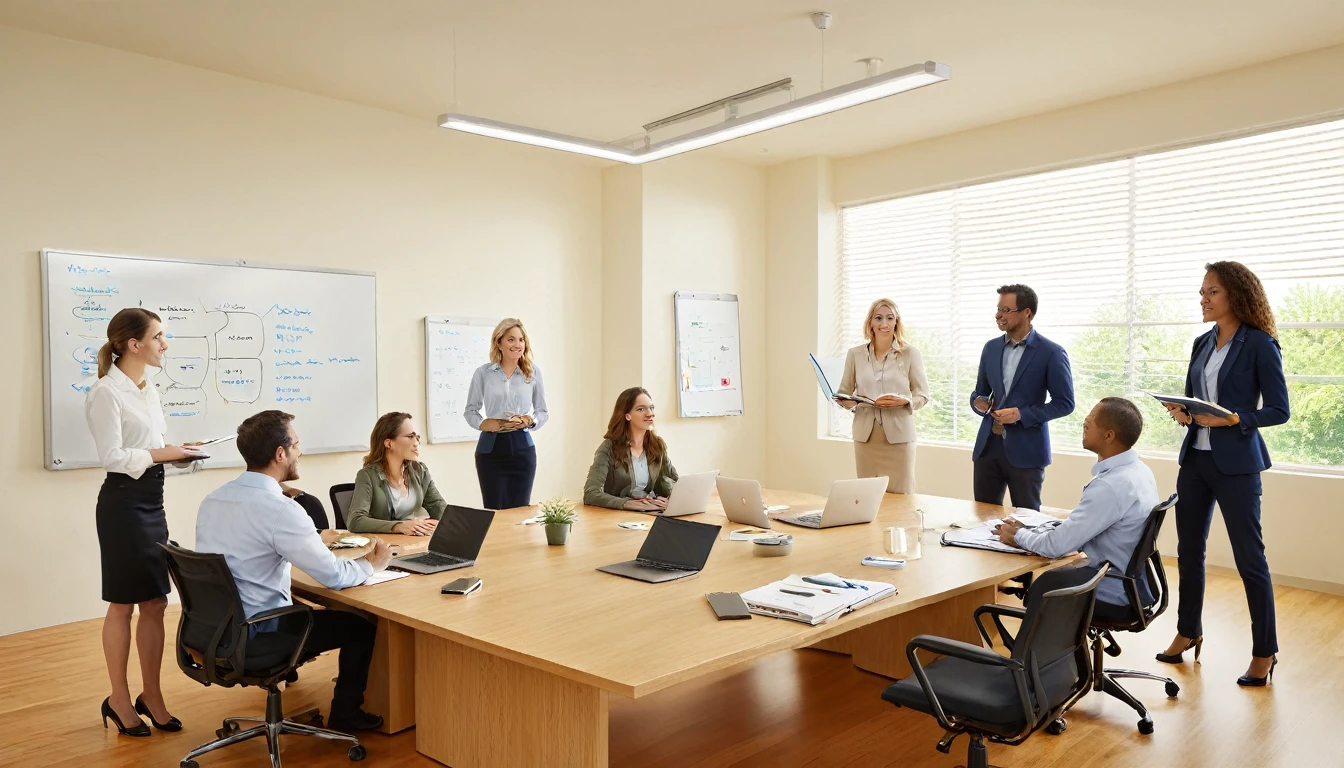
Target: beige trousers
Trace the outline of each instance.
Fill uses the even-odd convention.
[[[892,493],[911,494],[915,492],[915,460],[916,446],[914,442],[889,444],[880,426],[876,424],[867,442],[854,441],[856,469],[858,478],[885,476],[889,478],[887,492]]]

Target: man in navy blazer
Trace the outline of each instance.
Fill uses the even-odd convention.
[[[972,410],[983,418],[973,451],[975,501],[1001,505],[1006,491],[1010,494],[1013,507],[1039,509],[1045,468],[1051,461],[1048,421],[1069,415],[1075,408],[1071,369],[1066,351],[1031,328],[1038,309],[1038,295],[1028,286],[1016,284],[1000,287],[996,321],[1004,336],[989,340],[982,350],[975,389],[970,396]]]

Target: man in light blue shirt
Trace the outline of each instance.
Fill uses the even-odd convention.
[[[280,484],[298,479],[300,444],[289,414],[271,410],[249,417],[237,430],[237,447],[247,465],[247,472],[207,496],[199,508],[196,531],[196,551],[223,554],[235,581],[247,617],[292,604],[289,573],[292,563],[331,590],[361,585],[371,574],[386,567],[391,558],[389,545],[378,539],[372,552],[359,560],[337,558],[328,550],[302,506],[284,495]],[[351,612],[322,610],[313,612],[313,626],[302,651],[304,659],[340,647],[339,673],[328,719],[329,726],[337,730],[370,730],[382,725],[382,717],[361,710],[377,626]],[[250,658],[292,652],[301,639],[301,630],[275,619],[255,625],[246,650]]]
[[[1083,424],[1083,447],[1097,455],[1098,460],[1092,469],[1093,478],[1085,487],[1079,504],[1064,521],[1027,528],[1011,518],[994,530],[1003,542],[1051,558],[1057,558],[1076,551],[1083,552],[1092,566],[1108,560],[1113,569],[1097,588],[1097,615],[1122,616],[1127,614],[1129,601],[1119,578],[1127,567],[1136,549],[1150,513],[1160,500],[1154,475],[1133,449],[1142,431],[1142,414],[1129,399],[1112,397],[1101,400],[1088,415]],[[1139,584],[1140,597],[1146,604],[1152,600],[1146,581],[1141,578]]]

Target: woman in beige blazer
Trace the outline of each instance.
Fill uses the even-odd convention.
[[[875,406],[852,400],[838,400],[841,405],[854,411],[853,434],[858,478],[888,476],[888,493],[914,493],[916,432],[913,412],[927,404],[929,390],[921,355],[906,339],[899,310],[893,300],[882,298],[871,304],[863,330],[867,343],[850,349],[847,354],[840,389],[842,393],[860,395],[875,401]]]

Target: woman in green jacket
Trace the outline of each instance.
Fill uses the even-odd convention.
[[[678,475],[669,458],[664,441],[654,433],[654,405],[648,392],[638,386],[625,390],[618,398],[604,440],[597,450],[585,484],[584,501],[586,505],[646,512],[658,511],[665,507]]]
[[[391,533],[411,535],[431,535],[447,504],[439,493],[426,466],[419,461],[419,440],[411,415],[406,413],[394,412],[381,416],[372,430],[369,453],[364,459],[364,467],[358,472],[349,508],[345,515],[347,528],[352,532]]]

